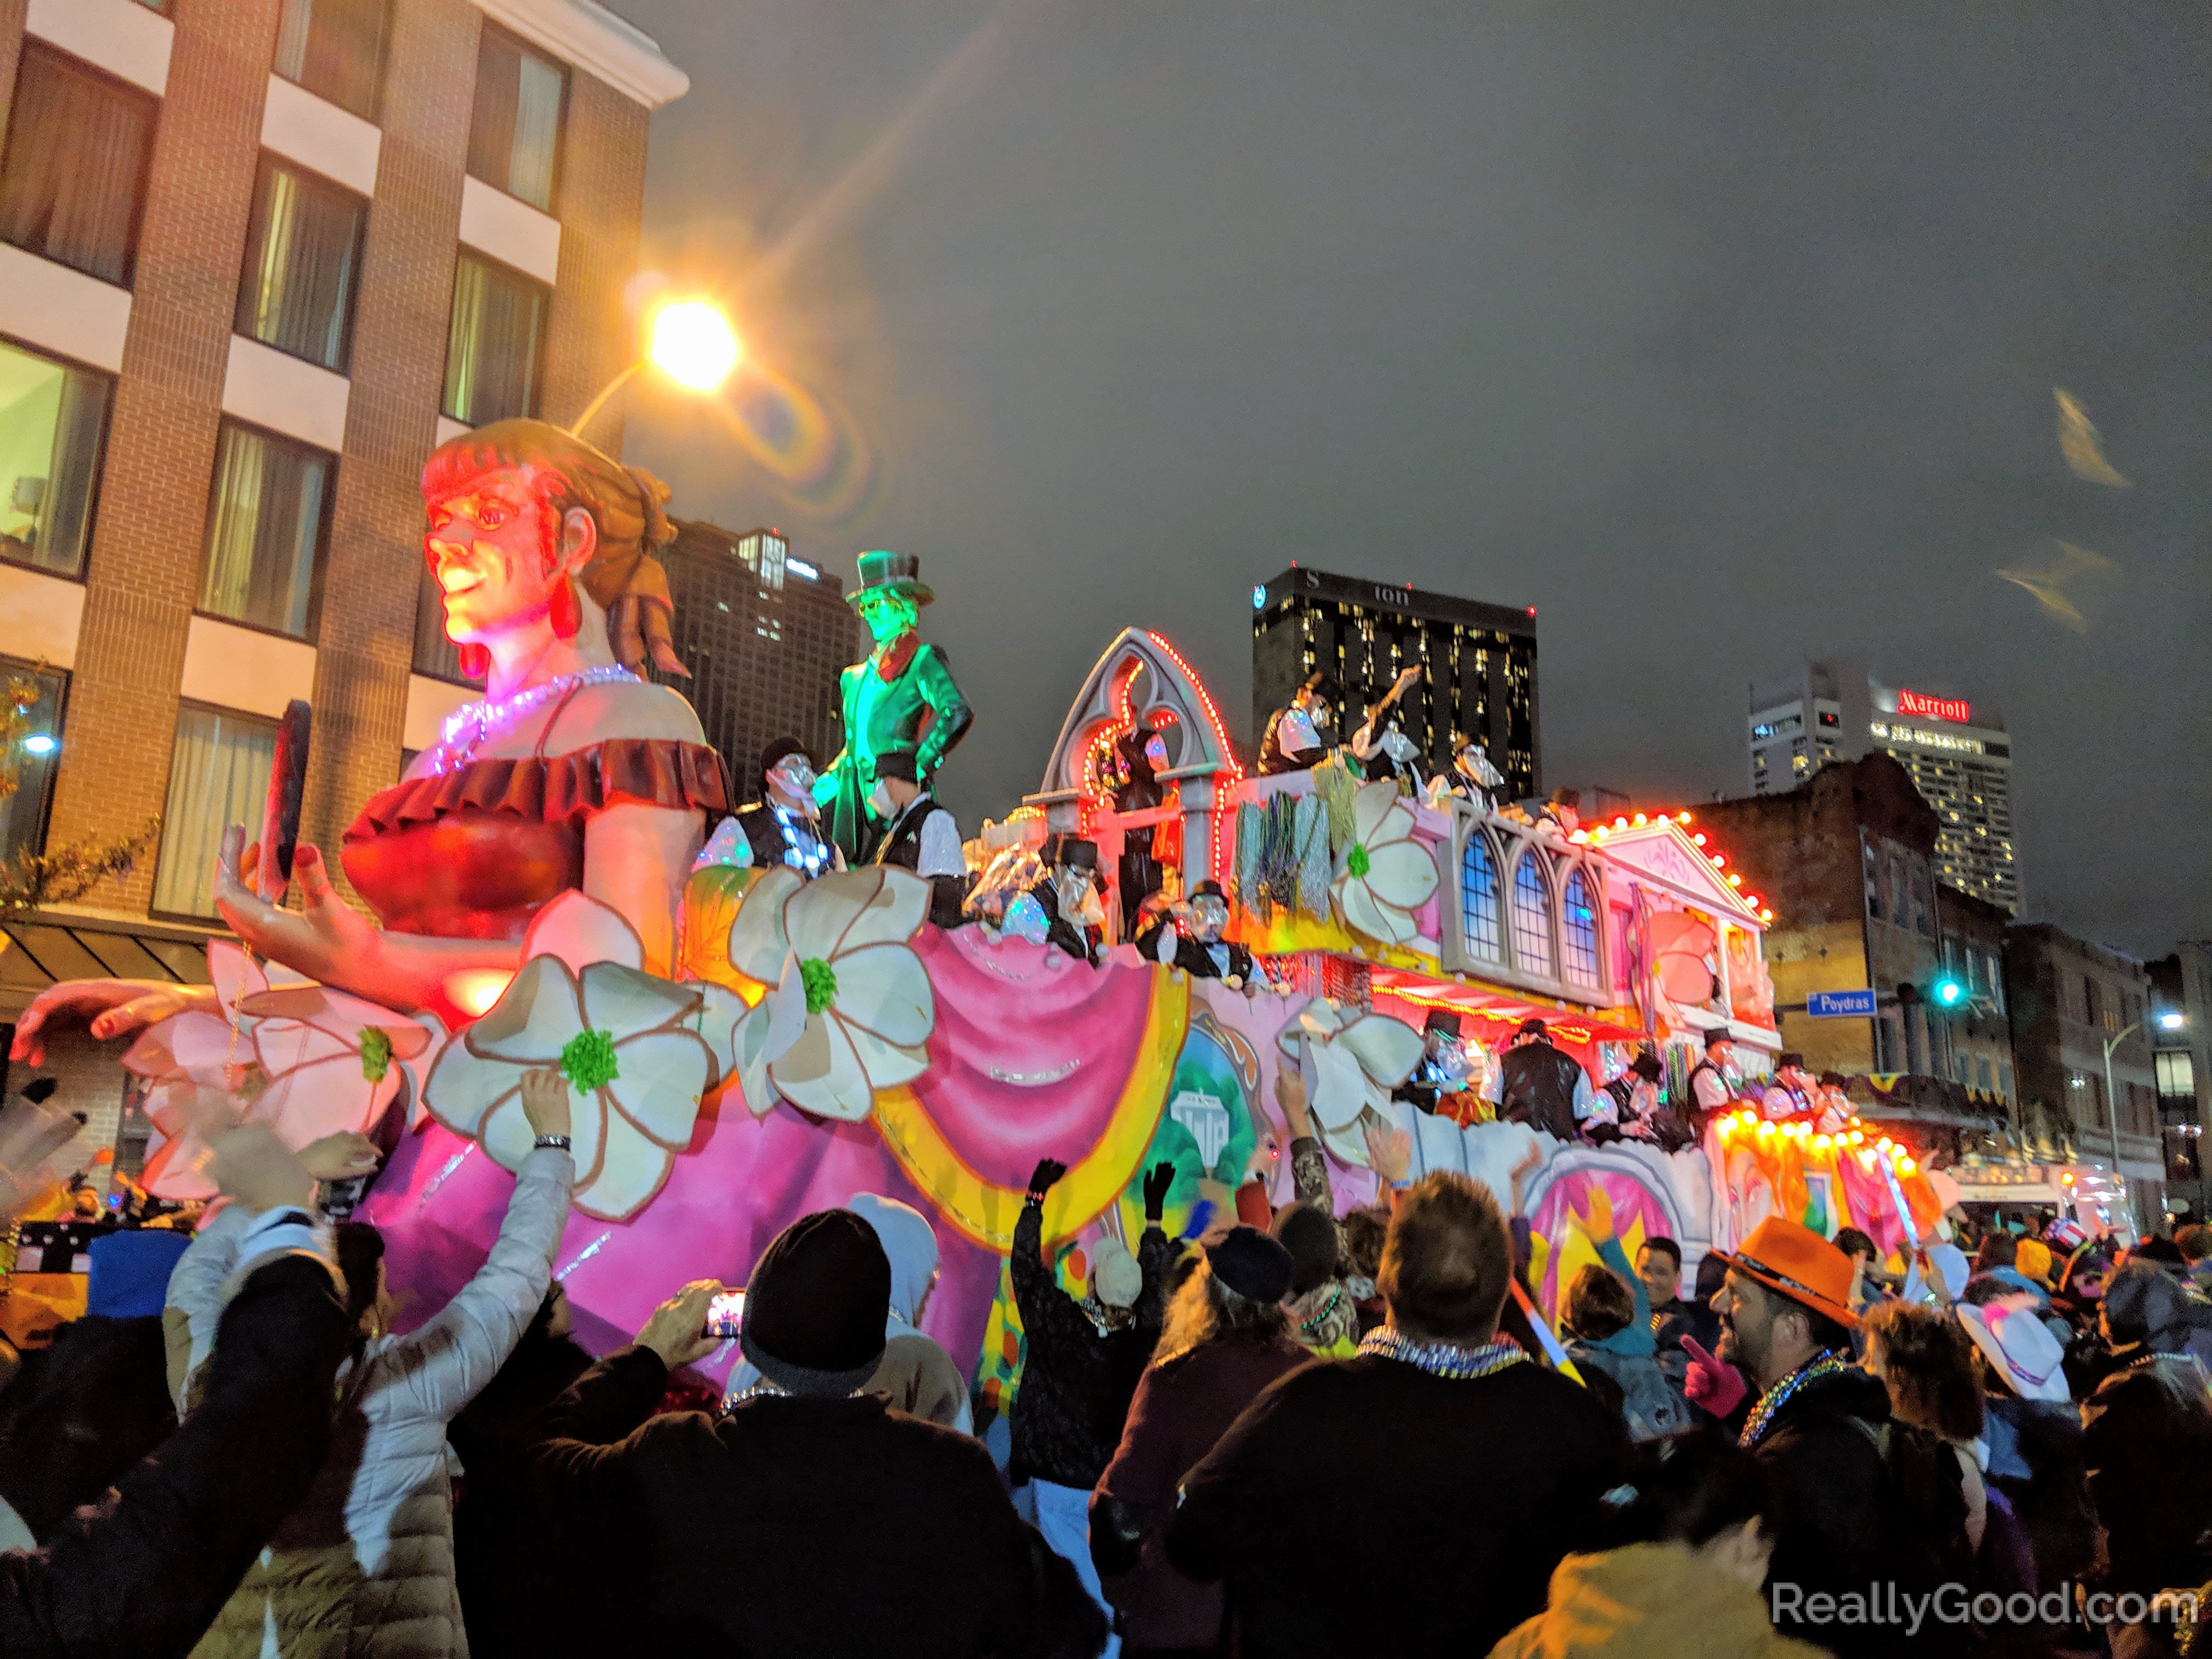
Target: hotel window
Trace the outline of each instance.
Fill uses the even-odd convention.
[[[35,40],[27,40],[22,47],[4,155],[0,155],[0,239],[108,283],[130,285],[158,100],[97,72]]]
[[[234,324],[238,332],[330,370],[346,370],[355,291],[368,202],[300,169],[266,156],[262,159]]]
[[[469,173],[546,212],[552,212],[568,82],[568,70],[495,27],[485,26],[481,37],[468,161]]]
[[[65,674],[36,665],[0,658],[0,695],[9,713],[23,722],[7,754],[0,757],[0,861],[11,861],[20,854],[36,854],[43,849],[46,817],[58,752],[68,681]]]
[[[1468,956],[1493,963],[1502,959],[1499,905],[1499,885],[1496,862],[1486,837],[1479,830],[1470,829],[1462,853],[1461,863],[1461,904],[1463,942]]]
[[[104,377],[0,340],[0,557],[65,577],[76,577],[82,569],[112,384]]]
[[[1544,854],[1532,848],[1526,849],[1514,870],[1511,896],[1512,939],[1516,965],[1525,972],[1549,976],[1554,972],[1552,955],[1547,884],[1541,868]]]
[[[186,705],[179,710],[152,902],[155,912],[191,917],[214,917],[212,872],[225,828],[231,823],[259,824],[276,748],[275,723],[231,711]]]
[[[208,614],[305,639],[315,627],[320,557],[326,538],[334,459],[326,453],[226,420],[219,441],[200,610]]]
[[[539,398],[544,330],[550,298],[545,288],[508,269],[463,250],[457,259],[442,410],[450,418],[475,428],[503,418],[535,416]]]
[[[388,0],[283,0],[274,63],[276,75],[364,118],[375,119],[390,8]]]

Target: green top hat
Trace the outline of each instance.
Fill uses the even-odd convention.
[[[871,592],[889,591],[911,596],[918,605],[927,605],[933,601],[933,592],[919,580],[919,556],[884,550],[862,551],[858,556],[859,586],[844,596],[848,604],[857,606],[862,596]]]

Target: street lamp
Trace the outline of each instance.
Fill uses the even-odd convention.
[[[2126,1190],[2124,1172],[2122,1168],[2116,1102],[2112,1071],[2112,1057],[2118,1046],[2141,1028],[2142,1022],[2139,1020],[2129,1024],[2102,1042],[2108,1121],[2115,1179],[2120,1183],[2120,1191],[2124,1200]]]
[[[2185,1018],[2181,1012],[2170,1010],[2160,1012],[2158,1018],[2158,1024],[2162,1030],[2171,1031],[2180,1030],[2185,1024]]]
[[[678,384],[698,392],[713,392],[727,379],[742,355],[742,346],[725,314],[704,300],[672,301],[655,311],[651,323],[647,353],[628,365],[594,397],[568,430],[571,437],[580,437],[606,403],[649,362]]]

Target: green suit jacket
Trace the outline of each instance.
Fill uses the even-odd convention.
[[[828,835],[843,851],[849,867],[866,863],[884,826],[870,814],[866,803],[876,779],[876,757],[893,750],[913,752],[922,785],[969,730],[974,716],[939,648],[908,635],[884,658],[889,678],[878,667],[876,655],[845,669],[841,678],[841,702],[846,743],[824,775],[836,787],[828,805]]]

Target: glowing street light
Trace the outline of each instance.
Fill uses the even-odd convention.
[[[58,746],[58,740],[49,733],[33,733],[21,739],[21,746],[24,751],[31,755],[42,757],[52,753]],[[2178,1017],[2173,1017],[2175,1025],[2179,1024]]]
[[[672,303],[659,309],[653,323],[649,357],[656,367],[683,386],[702,392],[714,390],[730,375],[741,355],[741,346],[727,319],[716,307],[701,300]]]
[[[2171,1031],[2181,1029],[2185,1023],[2185,1016],[2178,1011],[2164,1011],[2158,1017],[2158,1024],[2161,1030]]]

